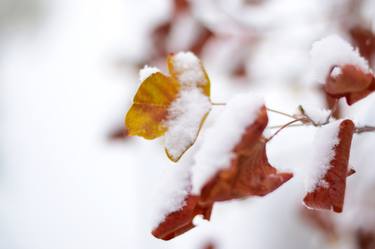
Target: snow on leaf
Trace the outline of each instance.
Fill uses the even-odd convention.
[[[155,73],[160,72],[160,70],[158,68],[154,67],[150,67],[146,65],[139,71],[139,78],[141,82],[145,80],[150,76]]]
[[[202,145],[201,151],[197,156],[196,164],[193,168],[193,193],[200,193],[202,200],[208,202],[221,201],[252,196],[263,196],[273,191],[292,177],[292,173],[278,173],[276,169],[269,164],[266,153],[266,140],[262,135],[264,130],[268,123],[268,119],[265,106],[257,99],[249,99],[250,95],[244,95],[239,97],[233,102],[227,105],[228,108],[216,123],[227,120],[240,123],[240,126],[231,127],[231,124],[225,123],[211,129],[212,134],[209,137],[210,141]],[[237,138],[231,141],[227,141],[230,147],[226,144],[221,144],[226,137],[226,133]],[[235,119],[228,119],[236,116],[232,111],[241,112],[243,117],[240,115]],[[226,125],[232,129],[225,128]],[[237,107],[242,107],[239,109],[234,109]],[[203,177],[198,175],[203,173]]]
[[[318,151],[315,154],[314,160],[317,160],[311,165],[317,167],[311,171],[310,180],[308,177],[307,193],[303,201],[306,206],[313,209],[323,209],[332,210],[336,212],[342,212],[344,200],[346,184],[346,178],[348,174],[348,164],[352,137],[354,130],[354,123],[350,120],[346,120],[342,121],[337,121],[328,125],[321,127],[316,136],[316,141],[315,146]]]
[[[211,107],[210,97],[210,82],[202,64],[198,58],[191,52],[180,52],[180,53],[169,55],[167,60],[168,66],[171,76],[166,76],[159,72],[157,68],[152,68],[147,66],[140,71],[140,77],[143,81],[140,86],[135,96],[131,107],[126,116],[125,124],[129,131],[129,135],[136,135],[141,136],[147,139],[153,139],[161,136],[165,134],[165,150],[168,157],[173,161],[178,161],[184,152],[190,148],[195,141],[209,111]]]
[[[209,220],[213,203],[203,203],[198,195],[191,195],[191,176],[192,154],[188,154],[186,158],[178,162],[178,167],[169,168],[161,182],[160,188],[155,190],[155,203],[152,209],[151,224],[153,230],[152,233],[155,237],[165,240],[171,239],[191,229],[195,226],[194,221],[194,217],[198,215],[204,219]]]
[[[200,129],[204,122],[205,118],[210,110],[211,104],[208,98],[202,93],[200,89],[192,88],[192,89],[181,91],[180,96],[172,104],[168,110],[168,118],[166,122],[166,126],[168,129],[165,135],[165,146],[168,157],[173,161],[177,161],[182,155],[195,141]]]
[[[193,220],[195,216],[200,215],[205,219],[208,220],[210,219],[213,203],[205,203],[201,202],[200,197],[192,195],[188,195],[185,200],[185,204],[182,208],[167,215],[163,222],[158,225],[151,233],[156,237],[165,240],[169,240],[177,236],[182,234],[191,229],[195,227]]]
[[[336,35],[332,35],[314,43],[310,53],[311,55],[312,72],[314,77],[317,82],[324,84],[324,91],[330,96],[337,99],[338,98],[345,97],[348,104],[351,105],[365,97],[375,90],[375,79],[373,73],[368,64],[368,61],[359,54],[358,50],[356,50],[348,43]]]
[[[351,65],[344,65],[340,67],[340,74],[332,75],[332,72],[327,78],[324,88],[327,94],[335,98],[345,97],[348,104],[351,105],[367,96],[375,90],[375,79],[373,73],[367,73],[363,71],[359,68],[355,66]],[[333,70],[334,70],[339,67],[334,67]]]
[[[206,96],[210,97],[210,82],[206,72],[202,64],[198,58],[194,54],[190,52],[179,52],[181,53],[173,54],[169,55],[167,59],[168,69],[172,77],[176,78],[184,88],[195,87],[199,87],[203,92]]]
[[[311,62],[312,72],[314,77],[316,81],[323,84],[331,72],[334,66],[352,65],[356,67],[360,70],[365,73],[369,73],[371,71],[368,64],[367,60],[360,56],[359,52],[353,49],[351,45],[337,35],[332,35],[318,41],[314,43],[310,52],[311,58]]]

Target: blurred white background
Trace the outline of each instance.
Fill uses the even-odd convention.
[[[303,196],[303,185],[297,177],[278,190],[264,198],[225,203],[215,206],[211,224],[205,224],[169,242],[160,241],[152,237],[148,225],[148,217],[153,208],[158,195],[155,191],[173,166],[165,157],[159,141],[146,141],[140,138],[111,141],[107,134],[121,126],[135,90],[139,83],[135,64],[144,62],[154,48],[149,34],[155,25],[169,18],[173,8],[172,2],[157,0],[0,0],[0,196],[0,249],[79,249],[154,248],[203,249],[206,242],[214,242],[219,249],[263,248],[357,248],[352,237],[348,236],[332,242],[301,218],[300,209]],[[212,97],[218,101],[225,101],[236,93],[247,90],[263,94],[271,107],[292,112],[298,104],[313,104],[324,107],[323,98],[308,79],[308,53],[312,42],[334,32],[350,39],[341,25],[352,17],[346,12],[352,1],[270,1],[265,1],[265,8],[239,12],[242,1],[233,1],[203,1],[195,5],[194,15],[209,28],[218,32],[221,38],[211,43],[201,54],[209,72],[213,88]],[[291,170],[297,175],[305,162],[312,136],[309,127],[284,132],[269,146],[270,160],[277,168]],[[356,142],[358,149],[353,151],[352,162],[357,168],[356,179],[367,176],[368,182],[375,178],[374,170],[369,169],[374,161],[372,153],[375,143],[374,134]],[[349,111],[344,108],[345,113],[363,122],[375,124],[374,98],[373,94]],[[239,57],[245,56],[245,69],[251,77],[251,85],[223,71],[237,60],[231,51]],[[369,191],[371,184],[356,188],[358,180],[350,178],[348,194],[348,203],[357,203]],[[373,23],[374,0],[364,1],[359,14]],[[244,22],[256,34],[261,33],[260,37],[250,33],[250,38],[243,38],[233,25]],[[359,211],[348,204],[343,225],[356,219]],[[239,45],[243,39],[250,39],[252,45],[245,50]],[[181,32],[176,38],[188,36],[189,32]],[[274,118],[273,122],[280,123],[280,119]],[[227,28],[221,23],[230,23]]]

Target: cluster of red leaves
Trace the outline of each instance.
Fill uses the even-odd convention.
[[[317,186],[313,192],[307,193],[303,200],[306,206],[316,209],[326,209],[330,210],[332,209],[336,212],[342,212],[345,194],[346,184],[346,179],[348,175],[348,165],[352,138],[355,128],[354,123],[350,120],[345,120],[340,123],[338,138],[339,138],[339,143],[334,148],[335,155],[330,163],[330,167],[323,178],[323,180],[329,184],[329,186]]]
[[[178,20],[181,18],[191,18],[196,24],[196,32],[186,35],[186,39],[191,42],[186,44],[186,47],[181,47],[180,50],[190,51],[199,56],[202,56],[203,51],[216,41],[225,41],[229,40],[226,34],[221,34],[211,29],[204,23],[198,20],[194,15],[192,9],[192,3],[187,0],[174,0],[172,12],[170,18],[156,26],[150,33],[150,39],[154,47],[153,51],[143,64],[152,64],[156,61],[161,61],[165,56],[165,55],[176,51],[170,51],[169,44],[170,46],[170,41],[173,31],[177,26],[178,29]],[[228,72],[231,76],[241,78],[246,76],[246,56],[240,56],[242,52],[246,50],[248,46],[254,43],[254,39],[250,39],[241,37],[237,37],[241,41],[236,50],[233,51],[232,64],[227,66],[229,70]],[[258,0],[251,1],[248,1],[246,4],[256,5],[262,2]]]
[[[185,0],[174,0],[174,5],[171,16],[167,21],[155,27],[151,34],[152,43],[155,48],[153,56],[148,60],[152,60],[160,58],[173,51],[168,51],[168,40],[173,29],[173,25],[177,24],[177,19],[183,16],[189,16],[193,19],[191,11],[191,7],[189,1]],[[192,41],[184,50],[191,51],[196,54],[200,55],[207,42],[212,38],[214,34],[202,24],[198,22],[198,27],[199,31],[197,37],[193,37]]]
[[[278,173],[276,169],[269,164],[266,153],[266,144],[267,140],[263,137],[263,132],[267,125],[268,119],[265,106],[262,106],[255,121],[248,126],[239,143],[232,149],[235,155],[228,168],[221,170],[210,180],[205,185],[202,189],[200,196],[189,195],[186,199],[184,207],[177,211],[170,213],[166,218],[152,233],[155,237],[166,240],[171,239],[185,232],[194,227],[192,220],[196,215],[201,214],[205,219],[209,220],[211,212],[214,202],[243,198],[251,196],[264,196],[278,188],[292,177],[293,173]]]

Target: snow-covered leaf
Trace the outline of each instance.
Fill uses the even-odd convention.
[[[205,219],[208,220],[210,219],[213,203],[205,203],[201,202],[200,197],[192,195],[188,195],[185,200],[185,204],[182,208],[167,215],[163,222],[158,225],[151,233],[156,237],[165,240],[169,240],[193,228],[194,228],[193,220],[195,216],[200,215]]]
[[[263,136],[263,132],[268,123],[268,119],[265,106],[263,104],[262,100],[250,95],[240,95],[227,104],[226,108],[216,123],[207,134],[208,134],[203,145],[196,158],[196,164],[193,168],[193,193],[200,193],[202,200],[208,202],[221,201],[252,196],[263,196],[273,191],[292,177],[292,173],[278,173],[277,170],[270,165],[266,153],[266,140]]]
[[[327,78],[326,83],[324,87],[326,93],[335,98],[345,97],[348,104],[351,105],[360,100],[364,98],[370,94],[375,90],[375,76],[371,73],[367,73],[363,71],[359,68],[355,66],[351,65],[344,65],[340,67],[334,67],[331,74]],[[335,69],[339,69],[340,73],[334,73]]]
[[[348,175],[348,164],[351,144],[355,126],[351,120],[345,120],[343,121],[337,121],[325,126],[321,127],[316,135],[315,140],[314,162],[312,164],[306,179],[307,193],[303,200],[305,205],[310,208],[317,209],[325,209],[332,210],[336,212],[342,212],[346,186],[346,178]]]
[[[147,66],[140,71],[140,77],[142,82],[133,100],[133,104],[127,114],[125,124],[129,131],[129,135],[136,135],[141,136],[147,139],[153,139],[161,136],[165,134],[165,150],[168,157],[173,161],[178,161],[185,151],[189,149],[194,143],[203,124],[211,108],[210,95],[210,82],[203,66],[199,59],[192,52],[182,52],[169,55],[167,61],[169,71],[171,76],[166,76],[157,69]]]

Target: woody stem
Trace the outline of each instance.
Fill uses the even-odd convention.
[[[355,129],[355,133],[359,134],[367,132],[375,132],[375,127],[373,126],[363,126],[361,127],[356,127]]]

